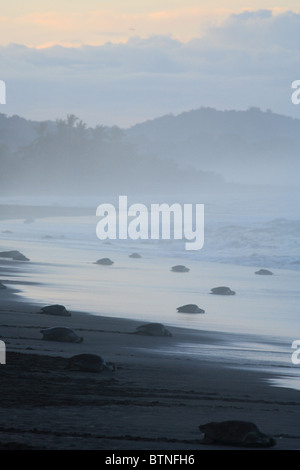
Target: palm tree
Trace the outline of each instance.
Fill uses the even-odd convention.
[[[73,114],[68,114],[67,117],[66,122],[67,126],[72,128],[76,125],[74,124],[80,119]]]

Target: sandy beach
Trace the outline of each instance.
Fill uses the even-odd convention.
[[[233,446],[200,444],[199,425],[214,421],[241,420],[254,422],[262,432],[274,437],[276,445],[267,450],[291,450],[300,448],[300,390],[272,385],[272,379],[278,379],[278,369],[264,366],[264,356],[276,361],[277,334],[287,326],[292,327],[281,314],[284,308],[292,316],[296,306],[297,274],[287,270],[269,279],[258,279],[252,267],[207,264],[191,259],[187,261],[191,269],[190,273],[180,274],[169,272],[176,259],[151,256],[151,250],[140,260],[131,260],[128,255],[129,246],[113,253],[111,245],[102,245],[102,256],[113,256],[116,261],[113,268],[95,266],[93,262],[99,254],[97,245],[81,245],[69,238],[73,228],[84,227],[83,240],[92,232],[93,224],[86,226],[86,219],[43,219],[40,212],[27,207],[17,213],[14,207],[4,207],[2,230],[2,250],[19,249],[30,258],[30,263],[1,258],[0,263],[0,280],[6,288],[0,290],[0,338],[6,345],[6,364],[1,364],[0,449],[136,451],[159,450],[199,452],[203,450],[241,449]],[[115,371],[90,372],[69,369],[70,357],[82,353],[96,354],[115,364]],[[40,330],[55,326],[67,326],[84,339],[79,344],[44,340]],[[154,337],[135,334],[136,328],[152,317],[154,321],[170,320],[166,326],[173,336],[167,337]],[[207,313],[198,317],[178,315],[175,307],[196,298],[200,306],[207,308]],[[209,295],[209,288],[222,281],[238,287],[238,295],[223,299]],[[55,316],[40,312],[46,302],[66,304],[71,316]],[[291,371],[291,350],[288,340],[280,354],[284,358],[282,371]],[[274,328],[269,344],[254,332],[265,326]],[[55,207],[49,210],[48,217],[65,215],[63,208],[58,215]],[[22,221],[28,216],[35,217],[35,223],[27,225]],[[252,345],[256,353],[250,361]],[[41,236],[51,233],[48,240]],[[85,304],[94,308],[84,309]],[[66,233],[66,239],[59,236]]]
[[[267,451],[277,459],[278,451],[300,451],[300,160],[299,156],[300,94],[299,46],[300,32],[300,4],[294,0],[240,2],[236,1],[109,1],[100,0],[39,2],[32,0],[1,3],[0,148],[0,450],[31,451],[43,467],[47,450],[56,466],[70,465],[70,460],[57,459],[55,451],[99,451],[99,458],[87,460],[88,465],[126,465],[140,470],[151,465],[174,465],[213,466],[209,454],[228,454],[230,470],[235,459],[241,467],[240,451],[248,451],[259,466],[255,451]],[[142,459],[145,454],[193,457],[189,459]]]
[[[232,448],[220,445],[201,445],[198,426],[211,421],[242,420],[254,422],[262,432],[272,435],[276,440],[276,445],[270,449],[299,449],[299,418],[300,402],[299,391],[290,389],[270,386],[268,373],[233,368],[213,361],[176,354],[176,343],[193,343],[217,345],[231,340],[230,335],[171,327],[172,337],[151,337],[132,334],[141,322],[75,312],[69,317],[61,317],[40,313],[38,305],[25,302],[13,293],[27,281],[16,277],[15,282],[11,279],[9,289],[1,289],[0,329],[2,338],[6,345],[6,364],[1,366],[0,442],[2,449],[68,450],[72,449],[95,450],[200,450]],[[97,373],[66,369],[70,356],[80,353],[95,353],[116,364],[116,370]],[[85,339],[82,343],[67,343],[43,340],[40,329],[53,326],[68,326]],[[1,262],[1,279],[5,278],[8,262]],[[170,351],[174,345],[174,354],[159,354],[166,345]],[[23,263],[17,263],[14,269],[19,275]]]

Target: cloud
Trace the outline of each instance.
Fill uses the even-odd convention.
[[[173,4],[167,9],[161,9],[156,5],[141,5],[131,8],[121,3],[118,8],[113,4],[108,7],[101,8],[101,2],[92,4],[88,1],[85,9],[74,4],[69,9],[63,5],[59,9],[52,5],[53,10],[46,10],[42,7],[38,8],[38,12],[24,13],[24,8],[14,15],[0,16],[0,43],[14,42],[18,41],[30,46],[39,47],[44,44],[56,42],[62,44],[70,43],[70,35],[76,36],[82,43],[93,45],[101,45],[106,41],[118,39],[124,43],[135,33],[142,37],[148,37],[152,35],[173,34],[179,39],[186,41],[194,36],[198,36],[203,26],[211,16],[217,17],[224,16],[224,11],[216,10],[200,7],[195,8],[190,5],[185,7],[180,7]]]
[[[28,25],[36,27],[38,26],[42,28],[46,28],[58,30],[58,29],[63,30],[68,30],[72,23],[71,17],[63,17],[57,13],[51,12],[47,13],[31,13],[33,14],[18,17],[15,19],[15,23],[21,25]]]
[[[255,106],[298,117],[300,113],[297,107],[291,103],[291,82],[299,78],[300,14],[292,12],[275,12],[268,10],[248,11],[232,15],[219,25],[209,27],[204,36],[185,42],[175,39],[170,35],[155,35],[147,37],[132,36],[126,43],[106,43],[100,46],[84,45],[77,47],[65,47],[57,45],[40,49],[13,44],[0,49],[3,78],[7,85],[7,105],[0,110],[9,114],[19,114],[38,120],[61,117],[73,112],[90,124],[117,124],[125,127],[140,121],[171,112],[175,113],[203,106],[211,106],[220,109],[244,109]]]
[[[286,48],[300,48],[300,14],[288,11],[276,14],[271,10],[260,10],[258,11],[245,11],[239,14],[233,14],[217,28],[212,28],[207,32],[206,39],[212,41],[216,45],[225,47],[232,46],[251,49],[256,48],[260,49],[278,46]]]
[[[233,14],[231,15],[231,19],[243,20],[250,21],[248,20],[264,19],[268,18],[266,19],[272,18],[272,10],[270,10],[264,9],[266,10],[250,11],[246,10],[241,13],[237,14]]]

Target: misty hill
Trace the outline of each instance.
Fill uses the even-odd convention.
[[[116,126],[109,127],[101,125],[90,128],[75,115],[68,115],[66,119],[38,122],[27,120],[18,116],[9,117],[0,113],[0,194],[74,194],[78,195],[101,194],[130,194],[135,193],[160,194],[192,192],[197,195],[203,191],[225,189],[229,183],[256,184],[264,185],[275,184],[299,184],[300,161],[298,140],[300,120],[252,108],[246,111],[219,111],[209,108],[201,108],[174,116],[168,115],[136,125],[125,131]]]
[[[136,125],[125,131],[129,141],[135,142],[140,152],[153,154],[162,159],[167,158],[177,162],[182,168],[191,166],[206,171],[212,171],[222,174],[229,181],[255,184],[280,183],[298,183],[298,174],[300,167],[299,142],[300,120],[276,114],[270,111],[264,112],[255,107],[245,111],[220,111],[210,108],[200,108],[200,109],[182,113],[176,116],[168,115]]]
[[[68,115],[66,119],[58,119],[54,122],[47,121],[39,122],[27,121],[16,116],[10,118],[2,115],[0,121],[0,195],[22,194],[27,195],[41,194],[46,195],[84,195],[131,194],[135,193],[156,194],[177,193],[180,187],[188,191],[197,191],[219,187],[224,184],[221,176],[199,170],[179,169],[176,162],[166,158],[162,159],[139,152],[133,143],[127,141],[123,130],[116,126],[110,127],[99,125],[94,128],[88,128],[86,124],[74,115]]]
[[[19,147],[30,144],[37,136],[36,130],[39,126],[39,122],[35,121],[28,120],[24,118],[17,115],[11,116],[7,116],[4,114],[0,113],[0,144],[5,147],[11,151],[16,151]],[[54,123],[48,120],[48,125],[53,128]]]

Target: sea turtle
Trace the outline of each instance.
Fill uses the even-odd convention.
[[[12,258],[15,261],[31,261],[28,258],[21,253],[19,253]]]
[[[29,261],[29,259],[17,250],[10,250],[12,251],[8,251],[0,252],[0,257],[14,259],[12,260],[21,261]]]
[[[158,323],[148,323],[150,324],[145,324],[138,327],[137,328],[135,333],[137,334],[151,336],[164,336],[171,337],[172,335],[162,324]]]
[[[83,341],[83,337],[79,337],[71,328],[65,327],[52,327],[48,328],[45,328],[40,331],[43,335],[43,339],[46,340],[52,341],[69,342],[79,343]]]
[[[200,440],[201,444],[220,444],[245,447],[269,447],[273,446],[277,443],[274,438],[260,432],[258,428],[254,423],[245,421],[231,420],[233,421],[213,422],[198,426],[200,431],[201,431],[202,435]]]
[[[256,270],[255,274],[260,275],[272,275],[274,274],[270,271],[266,269],[261,269],[257,271]]]
[[[71,316],[71,314],[63,305],[55,304],[53,305],[46,306],[42,308],[41,307],[41,312],[52,315],[63,316]]]
[[[80,370],[90,372],[100,372],[106,370],[113,371],[116,369],[115,364],[111,363],[106,363],[104,359],[99,355],[87,353],[76,355],[70,358],[67,368],[75,370]]]
[[[141,258],[141,255],[137,253],[133,253],[128,256],[131,258],[137,258],[135,259],[140,258]]]
[[[205,310],[202,309],[197,306],[198,305],[192,304],[188,304],[177,308],[178,313],[179,312],[186,313],[205,313]]]
[[[108,258],[103,258],[98,260],[97,260],[95,264],[106,265],[112,265],[114,262]]]
[[[229,287],[222,286],[220,287],[212,288],[211,290],[211,294],[222,295],[235,295],[235,292],[230,289]]]
[[[176,272],[188,272],[189,270],[190,269],[183,265],[176,265],[171,268],[171,271]]]
[[[16,250],[11,250],[9,251],[4,251],[0,252],[0,257],[9,258],[14,258],[12,257],[16,256],[20,254],[20,252]]]

